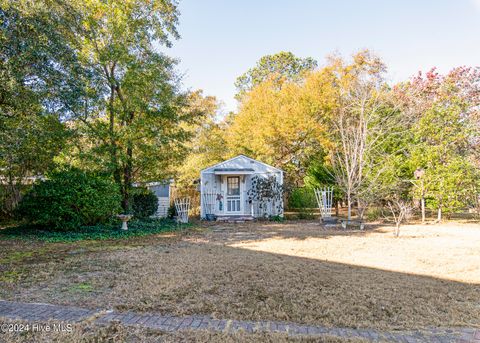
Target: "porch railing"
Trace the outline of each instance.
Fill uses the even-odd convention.
[[[220,204],[223,200],[223,192],[222,192],[203,191],[205,192],[202,192],[202,204],[203,210],[205,215],[210,214],[215,214],[219,212],[220,210]]]
[[[225,192],[204,191],[202,194],[202,204],[203,210],[205,215],[210,214],[217,215],[225,213],[227,204],[226,205],[226,201]],[[250,215],[256,218],[264,217],[266,215],[274,214],[278,214],[277,211],[276,205],[271,202],[264,202],[256,201],[248,202],[247,193],[245,190],[242,195],[242,201],[243,205],[241,215]]]

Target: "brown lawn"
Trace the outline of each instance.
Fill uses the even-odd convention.
[[[114,308],[118,310],[148,311],[181,315],[194,314],[208,314],[220,318],[260,320],[280,320],[331,326],[368,327],[383,329],[463,326],[480,327],[480,225],[455,223],[432,226],[404,226],[399,239],[394,239],[390,228],[381,227],[365,232],[327,231],[314,222],[288,222],[280,223],[225,224],[204,226],[183,234],[160,235],[123,241],[83,242],[72,244],[53,244],[0,241],[0,298],[33,302],[45,302],[92,307]]]
[[[301,231],[296,224],[286,225],[264,225],[260,233],[260,239],[240,241],[229,246],[259,251],[340,263],[356,266],[368,267],[391,271],[436,277],[442,279],[474,283],[480,283],[480,225],[476,224],[456,223],[448,223],[440,225],[411,225],[403,227],[399,239],[392,236],[392,228],[384,226],[364,233],[360,231],[347,233],[325,231],[318,234],[318,225],[314,223],[303,224]],[[267,233],[269,229],[279,234]]]
[[[109,325],[100,325],[94,324],[92,320],[86,320],[72,325],[71,332],[51,331],[28,331],[20,334],[17,332],[0,332],[0,342],[19,343],[36,343],[40,342],[61,343],[113,342],[144,343],[190,343],[194,342],[198,343],[202,342],[209,343],[256,343],[260,342],[271,343],[364,343],[368,341],[360,338],[338,338],[330,336],[315,337],[301,336],[289,336],[285,334],[275,333],[247,333],[243,331],[239,331],[234,333],[216,332],[204,330],[192,331],[170,332],[133,326],[126,327],[114,322]],[[20,322],[16,320],[3,319],[2,322],[16,324],[22,323],[27,324],[27,322]],[[53,327],[57,322],[48,323]]]

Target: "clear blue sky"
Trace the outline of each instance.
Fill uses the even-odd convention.
[[[346,56],[362,48],[372,49],[384,59],[389,69],[388,78],[392,81],[404,80],[420,70],[426,70],[436,65],[442,73],[455,66],[463,65],[480,66],[480,0],[281,0],[180,0],[180,20],[179,31],[182,36],[166,54],[180,59],[179,70],[185,73],[184,86],[190,89],[203,88],[206,94],[215,96],[225,104],[224,111],[236,110],[234,80],[240,75],[254,65],[261,56],[289,50],[298,56],[316,58],[322,66],[326,56],[334,51]]]

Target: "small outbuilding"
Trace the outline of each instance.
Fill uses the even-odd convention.
[[[152,182],[144,184],[137,183],[132,186],[139,187],[143,186],[151,191],[157,196],[158,202],[158,207],[156,213],[152,216],[159,218],[164,218],[168,216],[168,211],[170,206],[171,200],[171,191],[173,180],[163,180],[165,181]]]
[[[283,186],[283,171],[272,166],[243,155],[240,155],[228,160],[216,164],[201,171],[200,187],[201,197],[201,219],[207,219],[216,218],[218,219],[239,218],[247,220],[259,217],[283,216],[283,199],[281,195],[276,200],[258,199],[255,195],[255,188],[259,183],[259,179],[267,180],[274,180],[275,184],[281,187]]]

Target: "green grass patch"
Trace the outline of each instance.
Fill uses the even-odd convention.
[[[3,264],[21,261],[22,260],[26,258],[32,257],[33,253],[32,251],[17,251],[10,253],[7,257],[0,259],[0,263]]]
[[[74,292],[87,292],[85,293],[91,292],[93,291],[93,287],[91,284],[84,282],[85,283],[81,283],[73,285],[69,288],[69,291]]]
[[[84,226],[71,230],[51,230],[42,227],[23,225],[6,228],[0,231],[0,240],[18,239],[23,240],[37,240],[45,242],[73,242],[87,240],[98,240],[121,239],[144,236],[161,233],[174,231],[190,226],[187,224],[179,225],[172,220],[148,218],[149,219],[133,220],[128,223],[128,230],[120,230],[121,224],[111,225]]]
[[[9,271],[5,271],[0,273],[0,282],[13,283],[17,281],[20,277],[21,276],[21,272],[17,270],[13,270]]]

